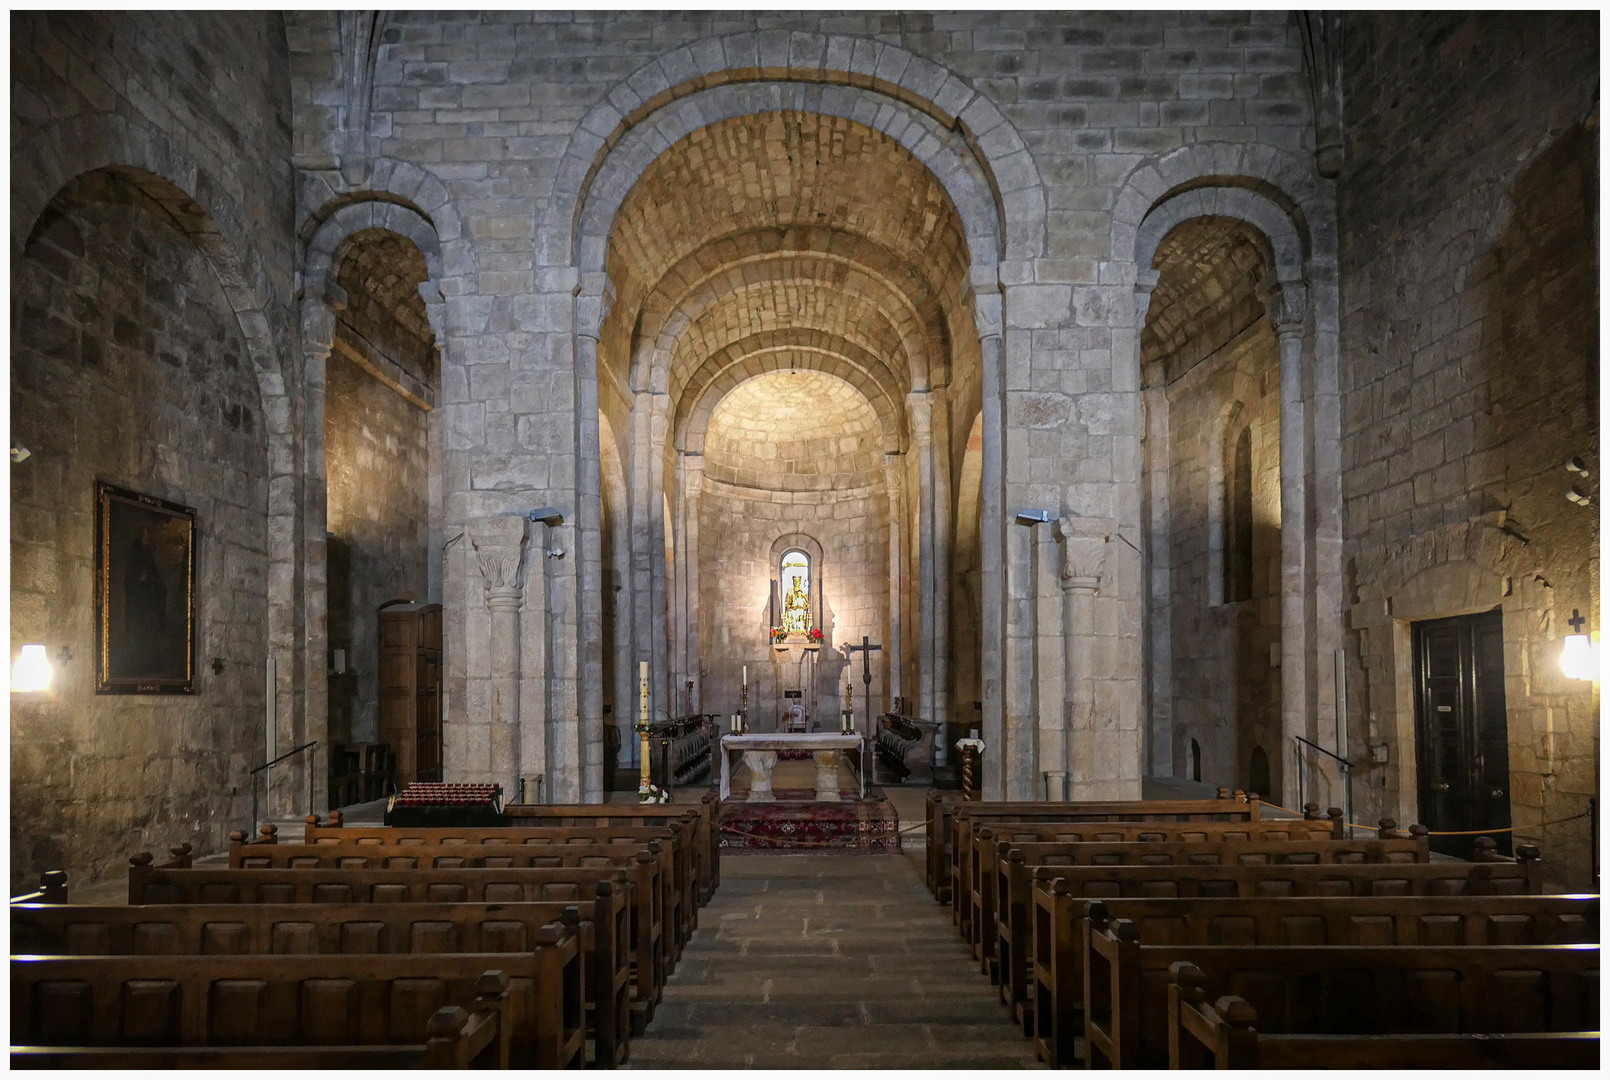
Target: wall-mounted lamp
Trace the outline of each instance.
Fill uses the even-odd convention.
[[[1015,524],[1027,526],[1050,522],[1053,518],[1049,511],[1037,509],[1025,509],[1017,512],[1015,519]]]
[[[510,516],[524,516],[529,522],[540,523],[553,527],[563,524],[564,519],[562,514],[556,507],[544,507],[525,511],[512,511]]]
[[[24,644],[11,669],[11,693],[30,693],[48,690],[52,680],[53,671],[48,658],[46,646],[39,644]]]
[[[1598,643],[1581,631],[1586,621],[1577,609],[1573,609],[1573,617],[1567,621],[1575,632],[1565,637],[1560,658],[1560,666],[1563,673],[1570,679],[1597,682],[1599,675]]]
[[[31,457],[31,451],[21,444],[13,442],[10,449],[11,463],[17,464]]]

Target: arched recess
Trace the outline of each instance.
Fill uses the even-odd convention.
[[[977,385],[985,400],[985,545],[991,549],[985,576],[997,575],[985,591],[999,594],[1003,483],[1000,271],[1001,256],[1028,257],[1044,251],[1044,193],[1027,149],[994,107],[959,81],[961,121],[947,126],[935,124],[933,113],[876,90],[814,77],[807,62],[751,77],[745,74],[701,78],[666,98],[635,99],[626,112],[646,106],[631,118],[605,103],[584,121],[562,165],[556,191],[561,193],[539,219],[537,251],[551,262],[573,260],[580,273],[575,309],[580,397],[579,528],[585,575],[596,519],[597,465],[586,458],[594,433],[586,429],[598,394],[597,371],[599,340],[617,293],[605,272],[610,229],[619,208],[655,157],[691,131],[733,117],[788,111],[844,118],[880,131],[913,154],[937,179],[963,219],[969,269],[964,283],[972,320],[962,333],[951,331],[953,351],[980,357]],[[1001,637],[1001,613],[990,608],[984,614],[987,638]],[[725,53],[705,50],[703,56],[722,71]],[[580,591],[584,606],[597,590],[584,580]],[[934,510],[948,518],[952,501],[946,496]],[[999,667],[999,646],[987,650],[989,662]],[[595,711],[584,695],[582,715],[589,721]],[[629,95],[648,85],[634,76]],[[824,40],[823,64],[831,65],[830,51]],[[992,708],[998,724],[1001,704],[997,695]]]
[[[354,238],[376,230],[393,235],[414,246],[425,261],[426,277],[418,288],[438,356],[438,371],[444,376],[450,353],[446,347],[448,318],[442,290],[443,270],[442,244],[433,221],[399,194],[385,192],[385,197],[342,198],[336,206],[319,208],[307,221],[316,224],[307,238],[303,259],[300,313],[303,356],[304,478],[304,530],[308,538],[304,572],[308,620],[307,711],[311,738],[328,740],[328,631],[330,567],[326,540],[329,516],[326,447],[326,373],[337,336],[337,310],[347,307],[349,298],[338,282],[343,257],[350,252]],[[423,601],[440,602],[444,524],[441,471],[442,447],[442,411],[434,407],[426,417],[428,453],[427,587]],[[322,800],[322,782],[316,784],[315,798]]]
[[[103,168],[123,175],[169,212],[206,258],[233,308],[256,374],[269,453],[271,492],[301,487],[294,473],[299,437],[287,387],[295,386],[298,367],[289,349],[290,330],[277,316],[290,305],[268,272],[253,240],[259,231],[254,220],[229,194],[230,189],[164,132],[113,113],[98,112],[52,122],[48,153],[37,153],[29,142],[14,142],[11,192],[12,266],[15,273],[28,239],[52,197],[77,177]],[[304,686],[297,673],[308,656],[302,641],[300,559],[304,547],[298,497],[269,499],[269,642],[276,665],[276,708],[284,749],[305,741]],[[294,765],[283,791],[304,790],[299,765]]]
[[[1235,218],[1256,230],[1267,241],[1272,273],[1260,291],[1281,344],[1281,519],[1315,525],[1282,530],[1281,650],[1282,718],[1277,791],[1295,790],[1297,761],[1290,749],[1292,735],[1333,742],[1336,726],[1332,665],[1318,662],[1341,644],[1340,477],[1340,423],[1338,311],[1334,187],[1314,173],[1312,162],[1269,147],[1203,143],[1144,159],[1131,170],[1115,201],[1111,237],[1115,257],[1125,261],[1133,251],[1136,299],[1133,374],[1139,384],[1139,335],[1158,276],[1150,262],[1164,236],[1179,223],[1198,217]],[[1153,729],[1152,743],[1173,742],[1166,731]],[[1155,643],[1158,631],[1150,618],[1145,633]]]

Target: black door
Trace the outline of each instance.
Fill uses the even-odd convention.
[[[1497,609],[1483,614],[1413,623],[1412,632],[1415,668],[1416,736],[1420,821],[1435,833],[1506,828],[1511,825],[1501,612]],[[1464,858],[1472,857],[1475,837],[1432,837],[1432,850]],[[1509,832],[1492,834],[1500,853],[1509,854],[1512,849]]]

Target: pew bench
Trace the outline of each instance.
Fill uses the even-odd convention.
[[[1448,1034],[1589,1031],[1598,1028],[1598,944],[1449,946],[1144,945],[1135,924],[1127,919],[1101,920],[1094,913],[1085,920],[1085,1053],[1088,1068],[1166,1068],[1169,1052],[1168,991],[1170,966],[1184,960],[1201,970],[1203,995],[1212,997],[1238,991],[1250,1001],[1270,1032],[1371,1034],[1406,1033]]]
[[[544,926],[559,921],[577,933],[582,957],[582,993],[595,1043],[595,1064],[613,1067],[627,1058],[630,1011],[629,913],[625,891],[600,881],[595,901],[584,909],[562,902],[491,904],[231,904],[120,906],[15,905],[11,911],[12,948],[15,953],[54,955],[328,955],[390,953],[520,953],[536,948]]]
[[[1083,1034],[1084,955],[1082,938],[1085,904],[1100,905],[1099,918],[1127,918],[1138,928],[1142,944],[1239,945],[1535,945],[1597,942],[1599,933],[1599,900],[1596,895],[1524,896],[1483,895],[1153,899],[1144,898],[1080,901],[1040,880],[1034,891],[1032,1018],[1036,1055],[1054,1068],[1077,1061],[1076,1044]]]
[[[491,969],[505,976],[510,1068],[580,1068],[584,1052],[579,954],[575,935],[551,923],[534,950],[524,953],[206,956],[14,956],[11,961],[12,1039],[17,1045],[47,1047],[330,1045],[423,1044],[427,1023],[443,1006],[477,1007],[488,985],[482,978]]]
[[[1374,1034],[1274,1033],[1259,1031],[1257,1011],[1242,997],[1227,995],[1208,1005],[1202,971],[1188,961],[1171,964],[1168,993],[1169,1069],[1527,1069],[1598,1069],[1600,1038],[1599,1031],[1522,1034],[1500,1033],[1378,1033]]]
[[[1007,849],[994,867],[995,889],[985,902],[995,902],[995,910],[982,910],[977,924],[981,931],[973,952],[983,971],[998,985],[1001,998],[1028,1034],[1032,1026],[1032,870],[1042,866],[1220,865],[1224,866],[1351,865],[1429,863],[1429,847],[1423,830],[1415,839],[1272,841],[1223,840],[1218,842],[1060,843],[1028,844]]]
[[[1230,796],[1206,800],[1166,800],[1090,803],[990,803],[936,804],[940,809],[940,825],[944,828],[947,870],[944,882],[946,897],[953,907],[952,918],[958,925],[964,913],[972,833],[977,825],[996,821],[1029,822],[1234,822],[1259,820],[1259,803],[1254,795],[1249,801]]]
[[[583,897],[595,895],[598,884],[607,881],[626,896],[629,908],[632,969],[631,1028],[639,1035],[652,1017],[666,978],[660,926],[652,917],[654,892],[648,882],[619,867],[385,870],[319,869],[236,869],[154,865],[148,852],[131,857],[129,876],[129,905],[166,904],[496,904],[545,901],[582,902]],[[651,860],[634,867],[656,867]]]

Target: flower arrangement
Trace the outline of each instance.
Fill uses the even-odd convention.
[[[781,644],[785,642],[788,636],[787,630],[779,626],[773,626],[770,630],[771,638],[774,644]]]
[[[645,789],[639,788],[639,804],[665,804],[671,801],[671,792],[651,783]]]
[[[820,628],[812,627],[807,634],[807,640],[813,643],[820,644],[823,639],[823,635]]]

